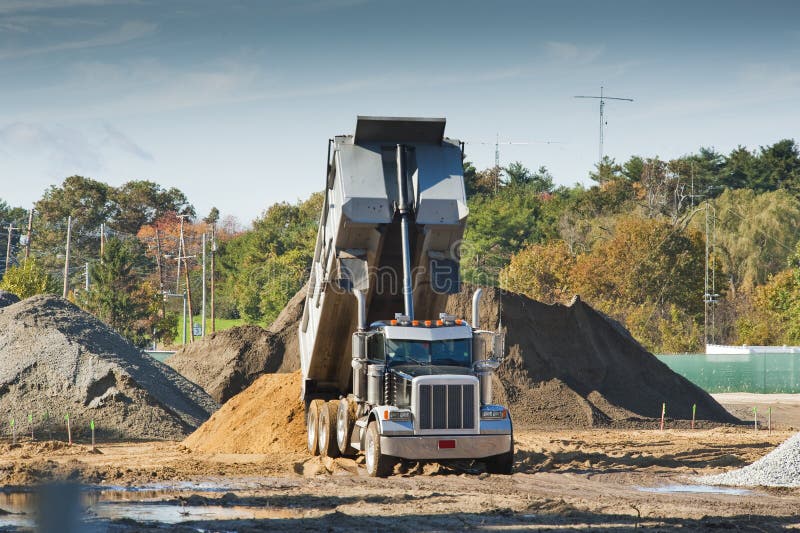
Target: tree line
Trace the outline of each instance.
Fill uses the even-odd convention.
[[[554,178],[545,166],[532,171],[521,163],[479,170],[465,160],[464,175],[470,213],[461,254],[463,280],[473,283],[495,285],[550,303],[567,303],[576,295],[623,323],[649,349],[658,352],[700,351],[704,342],[744,344],[800,344],[800,258],[796,228],[800,220],[800,152],[792,139],[750,151],[740,146],[726,155],[707,148],[674,160],[635,156],[619,163],[607,156],[590,174],[592,185],[556,186]],[[268,325],[305,282],[312,259],[322,196],[319,192],[300,202],[273,204],[246,229],[214,209],[201,219],[183,192],[147,181],[132,181],[116,187],[76,175],[47,190],[36,204],[31,259],[13,261],[0,286],[24,294],[59,291],[67,217],[73,217],[71,299],[141,345],[154,341],[172,343],[181,300],[163,296],[187,291],[195,313],[200,308],[201,258],[215,248],[216,317]],[[0,201],[0,224],[24,228],[29,213]],[[14,257],[19,258],[21,231],[13,235]],[[85,290],[85,264],[89,263],[89,291]]]

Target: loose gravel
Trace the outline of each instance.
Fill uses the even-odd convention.
[[[716,485],[745,486],[790,487],[800,487],[800,432],[787,440],[770,453],[746,467],[720,474],[698,477],[698,482]]]
[[[201,388],[140,350],[101,321],[64,299],[50,295],[38,295],[0,309],[0,435],[13,438],[16,434],[46,438],[87,440],[93,420],[96,427],[96,437],[101,440],[182,439],[205,421],[219,406]]]

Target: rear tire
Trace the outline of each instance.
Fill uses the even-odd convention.
[[[338,405],[339,401],[329,401],[321,404],[320,408],[319,417],[318,433],[319,451],[321,455],[333,458],[339,457],[339,449],[336,440],[336,426]]]
[[[373,421],[368,424],[365,440],[365,448],[366,466],[367,472],[370,477],[385,477],[391,474],[396,461],[394,458],[382,454],[380,447],[380,439],[377,422]]]
[[[313,456],[319,455],[318,429],[319,421],[319,414],[320,408],[323,403],[323,400],[312,400],[308,405],[306,415],[307,437],[307,445],[309,453]]]
[[[513,465],[514,451],[513,436],[512,438],[511,447],[508,452],[490,457],[485,459],[486,471],[491,474],[510,475],[513,473]]]
[[[348,399],[344,398],[339,401],[337,409],[336,426],[336,435],[337,445],[342,456],[349,457],[356,455],[356,450],[350,446],[350,441],[354,427],[354,414],[351,410],[351,403]]]

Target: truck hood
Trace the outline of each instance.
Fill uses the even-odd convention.
[[[472,369],[468,367],[444,365],[430,366],[426,366],[412,364],[408,365],[399,365],[391,367],[391,371],[407,379],[412,379],[419,376],[444,375],[474,375]]]

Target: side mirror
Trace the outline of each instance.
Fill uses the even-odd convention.
[[[493,341],[493,358],[501,362],[504,360],[505,354],[505,334],[497,332],[499,333],[495,333]]]
[[[352,360],[359,360],[366,359],[366,336],[362,334],[358,333],[353,333],[352,338]]]
[[[473,332],[473,364],[476,368],[495,369],[499,366],[503,359],[504,347],[504,335],[501,333],[497,333],[489,331],[477,330]]]

